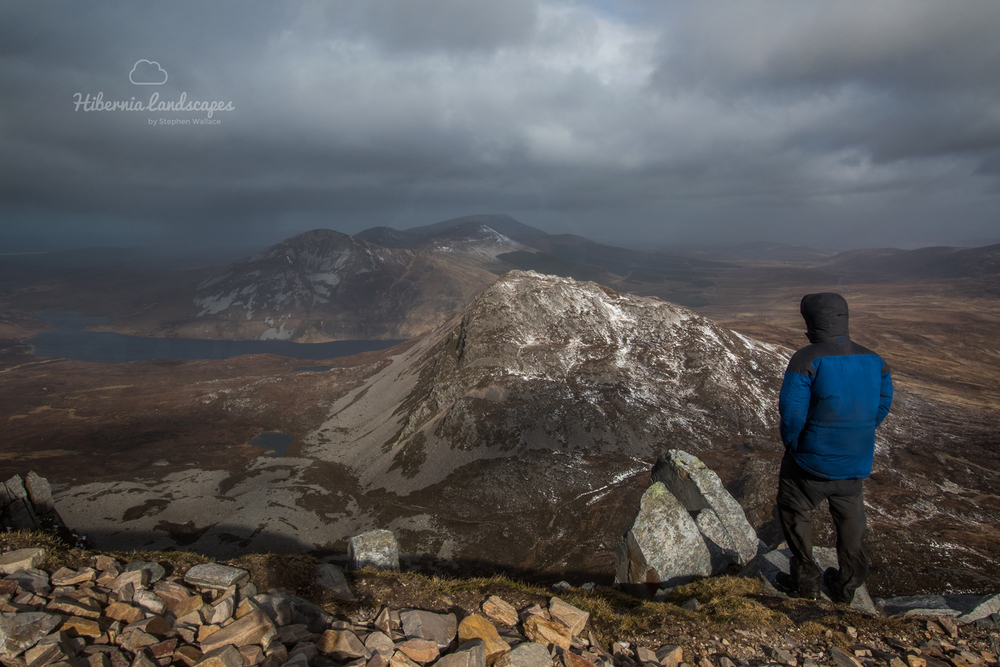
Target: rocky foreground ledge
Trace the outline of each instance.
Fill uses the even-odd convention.
[[[174,665],[216,667],[266,666],[327,667],[747,667],[772,664],[793,667],[996,667],[1000,632],[980,625],[962,625],[947,617],[887,620],[833,604],[769,597],[756,579],[714,578],[675,589],[672,602],[639,601],[608,589],[585,591],[570,587],[556,595],[505,579],[448,582],[424,576],[366,570],[344,576],[337,566],[317,564],[307,557],[260,557],[271,569],[211,563],[191,554],[104,554],[21,545],[0,555],[0,662],[9,667],[146,667]],[[301,593],[277,584],[290,581],[302,587]]]

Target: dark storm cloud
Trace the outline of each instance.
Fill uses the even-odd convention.
[[[987,234],[996,221],[1000,156],[1000,6],[995,3],[862,2],[591,3],[358,0],[333,3],[160,2],[0,4],[0,243],[16,238],[18,228],[50,244],[53,237],[93,243],[140,239],[235,237],[268,241],[318,225],[354,232],[373,224],[415,225],[475,212],[507,212],[543,228],[631,243],[762,238],[842,246],[933,242]],[[85,111],[73,106],[76,93],[120,101],[147,100],[154,91],[162,98],[232,103],[213,126],[162,126],[153,121],[205,117],[205,112]],[[140,60],[155,62],[169,75],[163,86],[133,85],[128,75]]]
[[[894,161],[909,157],[996,150],[1000,145],[1000,40],[995,39],[1000,25],[1000,4],[884,0],[879,2],[838,2],[819,5],[786,1],[749,3],[727,2],[692,5],[674,24],[663,40],[665,54],[652,80],[662,92],[683,88],[735,103],[757,101],[789,109],[797,103],[817,98],[842,99],[851,105],[840,121],[807,128],[808,136],[792,135],[794,142],[807,142],[809,135],[829,144],[865,146],[877,161]]]

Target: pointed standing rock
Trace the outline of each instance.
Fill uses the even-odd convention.
[[[711,557],[702,535],[687,509],[667,488],[661,481],[650,486],[641,498],[639,510],[629,531],[621,538],[616,549],[616,582],[635,595],[648,596],[661,586],[670,586],[686,583],[696,576],[707,576],[711,574]]]
[[[27,495],[36,510],[44,514],[51,513],[54,509],[51,486],[45,478],[40,476],[34,471],[30,471],[24,479],[24,483]]]
[[[717,474],[696,457],[684,451],[675,449],[661,455],[652,471],[652,482],[664,482],[667,488],[691,513],[698,513],[710,508],[718,518],[721,530],[713,539],[722,550],[735,550],[739,555],[738,564],[744,565],[754,558],[760,549],[760,542],[754,530],[747,520],[744,511],[723,485]]]
[[[317,565],[316,570],[315,584],[320,588],[330,591],[335,598],[348,602],[354,602],[356,599],[348,584],[343,570],[337,565],[324,563]]]

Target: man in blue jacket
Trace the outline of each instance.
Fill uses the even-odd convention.
[[[800,308],[811,344],[794,353],[785,372],[779,398],[780,432],[786,450],[780,470],[777,505],[780,523],[792,554],[791,575],[800,596],[819,600],[822,583],[826,583],[834,602],[851,603],[856,589],[865,583],[869,569],[869,559],[862,542],[866,524],[862,482],[872,471],[876,428],[888,414],[892,399],[892,382],[888,366],[876,353],[851,341],[848,332],[848,307],[845,299],[836,292],[804,295]],[[828,571],[826,579],[813,558],[812,511],[823,499],[827,499],[837,535],[838,571]]]

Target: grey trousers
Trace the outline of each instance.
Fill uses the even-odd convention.
[[[827,498],[837,537],[836,543],[839,571],[835,579],[829,582],[833,601],[848,603],[852,600],[856,589],[863,585],[869,573],[869,557],[863,545],[863,537],[867,527],[864,504],[862,479],[830,480],[818,477],[801,469],[787,452],[781,464],[777,502],[779,519],[785,538],[792,553],[791,574],[800,592],[819,592],[824,575],[812,556],[813,542],[812,512],[821,501]]]

